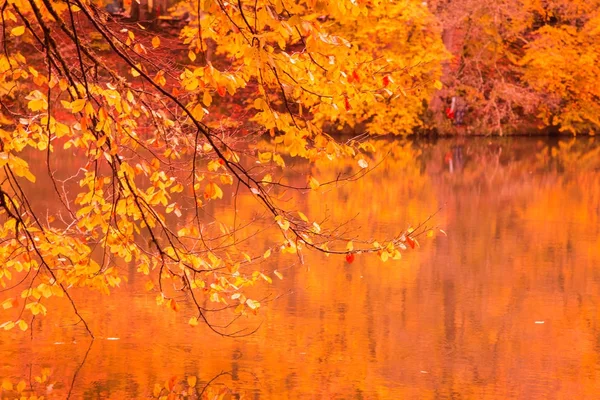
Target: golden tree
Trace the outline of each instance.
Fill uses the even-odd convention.
[[[444,29],[445,42],[454,57],[445,68],[443,82],[447,87],[438,94],[444,100],[455,95],[464,98],[469,108],[468,131],[475,133],[509,133],[521,130],[527,131],[550,128],[573,133],[585,133],[597,131],[600,126],[598,119],[598,59],[600,52],[598,37],[598,12],[600,5],[598,1],[587,2],[564,0],[502,0],[493,2],[432,0],[430,4]],[[450,131],[442,110],[446,103],[440,100],[434,108],[436,124],[441,131]]]

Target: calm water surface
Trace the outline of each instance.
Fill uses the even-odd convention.
[[[351,225],[365,234],[392,235],[410,223],[418,223],[440,207],[444,208],[434,219],[448,234],[421,241],[422,247],[404,254],[402,261],[383,263],[372,256],[359,256],[351,266],[341,258],[308,255],[304,266],[292,265],[296,260],[272,255],[268,268],[281,270],[286,278],[265,289],[275,297],[249,324],[262,324],[255,335],[239,339],[220,338],[203,326],[190,327],[185,309],[177,313],[155,306],[155,295],[144,291],[145,280],[130,267],[128,284],[108,297],[86,292],[75,293],[80,309],[97,337],[92,346],[67,305],[59,299],[48,304],[49,315],[34,324],[33,337],[16,331],[0,332],[0,377],[28,378],[47,366],[51,371],[45,395],[49,398],[65,398],[74,381],[72,398],[95,399],[149,398],[155,385],[175,376],[180,381],[193,374],[203,383],[224,371],[228,373],[213,382],[231,388],[232,399],[600,399],[600,146],[588,139],[553,141],[520,138],[511,140],[445,140],[434,143],[386,144],[393,153],[377,170],[360,181],[330,191],[309,195],[301,206],[315,215],[329,215],[340,223],[360,212]],[[53,190],[40,182],[37,201],[44,205],[44,192]],[[252,245],[262,249],[270,244],[269,239],[258,237]],[[243,200],[241,213],[251,214],[251,199]],[[314,176],[327,175],[328,166],[313,168]]]

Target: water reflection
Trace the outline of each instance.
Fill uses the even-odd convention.
[[[41,389],[47,398],[65,399],[77,372],[72,398],[139,398],[152,396],[157,383],[165,396],[171,380],[177,394],[189,389],[188,377],[198,377],[194,397],[214,377],[225,371],[209,387],[233,398],[412,399],[596,398],[600,390],[600,149],[593,140],[544,141],[519,138],[502,140],[455,140],[409,144],[379,143],[392,153],[369,178],[328,191],[313,193],[298,202],[313,220],[326,215],[339,222],[348,218],[348,210],[359,210],[351,229],[390,235],[409,222],[421,221],[440,206],[445,207],[436,220],[450,235],[422,241],[422,249],[404,254],[403,261],[383,263],[366,255],[349,264],[340,258],[308,254],[302,267],[296,259],[272,255],[270,261],[286,278],[267,289],[274,295],[285,294],[266,305],[258,319],[247,323],[262,322],[261,329],[251,337],[232,340],[217,337],[204,327],[188,327],[186,312],[175,313],[155,306],[154,296],[145,294],[144,281],[131,274],[128,286],[107,297],[85,292],[73,292],[85,317],[98,337],[82,365],[89,344],[81,326],[76,325],[70,308],[51,298],[47,317],[33,325],[33,338],[11,331],[0,335],[0,376],[16,383],[49,367],[52,373]],[[318,165],[310,172],[317,177],[335,175],[343,166]],[[253,211],[251,199],[240,199],[241,218],[251,219]],[[250,245],[260,248],[270,245],[268,237],[257,236]],[[307,166],[290,163],[289,176]],[[215,209],[220,218],[232,217],[231,210]],[[52,189],[40,187],[40,194]]]

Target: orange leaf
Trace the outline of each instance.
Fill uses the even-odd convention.
[[[173,376],[168,380],[167,384],[167,388],[169,391],[173,391],[177,377],[175,376]]]
[[[205,199],[215,199],[219,198],[219,199],[223,198],[223,193],[219,186],[212,182],[209,182],[205,188],[204,195]]]
[[[177,312],[179,309],[179,307],[177,303],[174,299],[170,299],[169,302],[169,306],[172,310]]]
[[[413,250],[415,247],[415,241],[411,238],[408,236],[406,237],[406,241]]]

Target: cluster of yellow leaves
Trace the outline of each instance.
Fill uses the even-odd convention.
[[[391,1],[284,2],[259,0],[253,4],[224,4],[208,1],[188,5],[192,14],[200,12],[180,34],[190,53],[181,68],[159,60],[147,62],[149,56],[164,49],[165,40],[126,28],[108,32],[98,28],[118,49],[112,56],[128,55],[126,67],[111,69],[92,54],[90,40],[83,34],[77,44],[84,55],[79,66],[93,65],[97,73],[72,74],[61,69],[65,60],[75,60],[72,52],[60,49],[27,59],[13,49],[17,41],[36,43],[23,21],[8,10],[3,11],[11,37],[7,53],[0,55],[0,91],[11,96],[10,106],[19,111],[8,116],[2,111],[0,166],[11,175],[11,189],[2,187],[5,204],[0,210],[6,220],[0,230],[0,286],[21,280],[28,286],[20,293],[25,309],[33,315],[46,315],[45,298],[67,296],[71,287],[88,287],[107,294],[125,281],[118,266],[120,262],[133,263],[139,273],[150,276],[146,289],[157,292],[156,303],[180,311],[179,291],[191,291],[198,299],[229,306],[238,314],[257,313],[262,305],[243,291],[247,288],[283,275],[276,271],[255,268],[255,261],[267,259],[274,252],[297,254],[318,235],[325,235],[319,224],[302,214],[283,210],[270,195],[286,165],[285,156],[330,160],[349,157],[357,170],[369,168],[363,153],[372,149],[360,142],[338,143],[326,132],[329,128],[367,124],[372,133],[407,132],[419,124],[417,116],[439,77],[439,63],[444,57],[429,10],[418,1],[408,0],[401,5]],[[247,254],[237,246],[236,225],[209,217],[216,202],[230,200],[234,183],[253,194],[252,199],[268,209],[281,236],[276,245]],[[36,182],[25,156],[19,153],[29,149],[28,159],[46,165],[55,193],[64,205],[53,220],[41,221],[27,200],[27,190],[14,189],[19,177]],[[246,104],[246,122],[270,134],[272,144],[260,150],[243,148],[243,158],[237,154],[237,137],[230,138],[213,115],[224,114],[223,105]],[[60,18],[69,17],[66,4],[45,3],[40,16],[29,0],[14,0],[21,13],[51,28],[59,43],[74,41]],[[303,189],[317,191],[325,184],[310,174]],[[54,166],[68,158],[70,173],[55,175]],[[27,329],[27,323],[22,318],[1,327]],[[212,45],[219,58],[212,63],[204,55]],[[1,302],[4,309],[16,308],[16,297]],[[85,20],[88,10],[72,8]],[[190,325],[197,325],[200,316],[190,318]]]
[[[25,380],[21,380],[15,383],[9,379],[1,379],[0,394],[12,396],[21,400],[44,400],[46,396],[34,394],[37,393],[48,393],[48,379],[51,374],[50,368],[42,368],[39,376],[33,376],[33,380],[30,379],[30,385],[33,385],[28,389],[29,386]],[[49,387],[51,391],[53,385],[52,383]],[[9,398],[4,396],[3,396],[3,398]]]
[[[351,126],[363,123],[370,134],[407,134],[422,126],[422,114],[436,89],[440,87],[441,65],[449,56],[443,45],[439,25],[424,2],[416,1],[403,2],[380,0],[366,6],[363,13],[341,16],[337,22],[335,32],[350,40],[353,45],[347,57],[355,61],[340,68],[341,80],[346,82],[345,100],[331,105],[337,112],[330,111],[330,106],[320,110],[315,115],[316,120],[335,121],[341,127],[345,124]]]
[[[419,117],[441,76],[441,62],[447,57],[434,18],[422,2],[413,0],[401,3],[390,1],[362,2],[341,1],[335,2],[257,2],[251,7],[242,5],[233,15],[225,15],[217,3],[201,1],[201,15],[197,19],[181,32],[192,53],[206,53],[210,40],[216,42],[216,52],[227,56],[234,63],[228,68],[236,73],[219,72],[210,64],[201,67],[191,66],[181,75],[182,88],[195,94],[197,99],[214,97],[214,93],[233,96],[251,81],[258,83],[258,96],[250,103],[254,121],[277,136],[276,143],[282,144],[287,154],[314,159],[315,138],[330,140],[328,136],[322,134],[322,129],[352,127],[364,122],[372,134],[407,133],[421,124]],[[197,110],[199,119],[207,112],[202,109],[210,104],[210,100],[187,105]],[[190,7],[191,14],[198,12]]]

